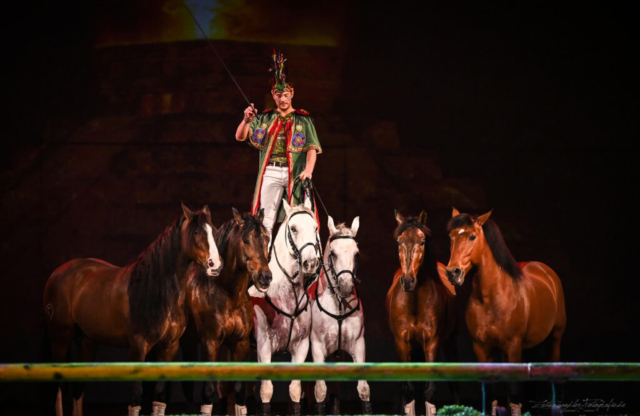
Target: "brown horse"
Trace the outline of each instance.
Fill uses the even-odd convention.
[[[217,276],[223,267],[215,244],[209,209],[206,205],[201,211],[193,212],[183,205],[183,215],[170,226],[129,266],[120,268],[98,259],[74,259],[56,269],[47,282],[44,293],[44,307],[54,362],[65,362],[71,342],[75,337],[80,347],[82,361],[93,361],[97,344],[130,348],[130,361],[143,361],[152,347],[156,346],[158,361],[172,361],[178,349],[179,339],[186,327],[188,315],[185,305],[185,289],[192,268],[206,270],[207,276]],[[142,384],[136,381],[133,385],[129,415],[137,415],[140,411]],[[166,406],[164,381],[156,384],[156,392],[153,413],[157,414],[162,412]],[[82,415],[83,384],[76,384],[74,388],[74,416]],[[58,416],[62,416],[62,395],[59,387],[56,411]]]
[[[387,295],[386,305],[389,316],[389,325],[394,337],[397,352],[402,362],[410,362],[412,350],[419,348],[423,351],[427,362],[435,362],[438,350],[442,347],[448,361],[457,361],[457,349],[455,333],[456,325],[455,289],[446,279],[444,265],[437,263],[430,231],[426,224],[427,215],[423,210],[418,218],[410,217],[405,219],[397,210],[395,214],[398,225],[394,233],[397,244],[401,266],[395,274],[392,285]],[[415,415],[415,391],[412,383],[404,383],[402,387],[403,393],[403,412],[408,415]],[[425,397],[428,416],[435,415],[435,406],[429,403],[435,391],[435,386],[432,382],[425,385]],[[458,383],[451,383],[456,402],[458,403]],[[424,262],[426,267],[421,267]]]
[[[561,283],[555,272],[546,265],[538,262],[516,263],[505,243],[498,226],[489,218],[491,211],[476,218],[466,214],[461,214],[454,208],[448,227],[451,244],[451,256],[447,269],[447,277],[455,286],[462,286],[471,269],[475,268],[471,284],[471,293],[466,309],[466,321],[473,343],[474,352],[480,362],[492,362],[493,352],[500,352],[504,361],[511,363],[521,362],[522,350],[531,348],[550,338],[549,361],[559,361],[561,339],[566,326],[564,295]],[[512,414],[518,413],[520,406],[512,403]],[[515,384],[509,389],[514,393]]]
[[[254,308],[247,292],[250,280],[260,292],[268,290],[272,277],[268,262],[268,251],[269,237],[263,224],[264,210],[260,209],[257,215],[241,214],[233,208],[234,218],[222,225],[216,234],[215,239],[225,263],[225,268],[217,279],[211,281],[199,272],[189,281],[187,295],[190,311],[202,345],[203,357],[205,361],[216,361],[220,347],[225,346],[230,351],[232,361],[247,361],[250,351],[250,337],[254,323]],[[218,400],[216,387],[213,382],[206,382],[203,391],[203,404],[199,412],[204,415],[211,415],[214,401]],[[247,414],[244,383],[235,383],[236,414]],[[193,350],[194,339],[183,339],[183,350],[189,358],[195,361]],[[193,383],[183,385],[189,402],[193,395]]]

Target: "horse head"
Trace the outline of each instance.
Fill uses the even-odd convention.
[[[185,219],[182,225],[182,250],[188,258],[205,269],[208,276],[218,276],[222,270],[223,262],[219,254],[213,235],[214,229],[211,222],[211,216],[209,208],[205,205],[202,210],[193,212],[182,203],[182,207]]]
[[[236,258],[240,260],[239,263],[245,265],[251,279],[258,290],[262,292],[266,292],[272,280],[272,275],[268,263],[268,252],[269,236],[263,224],[264,214],[264,209],[260,209],[256,215],[246,214],[240,214],[234,207],[232,210],[236,224],[240,227],[237,234],[236,249]]]
[[[473,266],[480,263],[486,241],[484,235],[483,226],[487,221],[491,215],[491,211],[476,218],[474,218],[467,214],[462,214],[455,208],[453,208],[452,217],[448,225],[449,236],[451,241],[451,255],[446,270],[447,279],[454,285],[461,286],[464,282],[465,277]]]
[[[405,218],[396,210],[395,217],[398,224],[394,234],[397,243],[402,275],[400,280],[404,291],[412,291],[416,288],[418,272],[425,258],[425,251],[430,245],[431,233],[430,229],[426,227],[427,214],[423,210],[418,218],[413,217]]]
[[[333,286],[341,297],[345,298],[351,296],[358,281],[356,276],[359,256],[359,251],[357,243],[355,239],[359,228],[359,217],[356,217],[353,221],[350,228],[343,224],[339,224],[335,226],[333,218],[329,215],[328,220],[328,228],[330,233],[325,252],[325,266],[328,266],[329,272],[325,274],[329,284]]]
[[[315,213],[311,209],[310,199],[306,199],[304,204],[291,207],[286,200],[282,200],[286,213],[286,219],[283,225],[286,226],[285,235],[285,243],[290,255],[298,261],[303,279],[317,275],[320,264],[320,250],[318,236],[318,225]]]

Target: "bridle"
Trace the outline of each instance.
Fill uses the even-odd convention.
[[[316,284],[315,295],[317,304],[320,311],[333,318],[338,322],[338,351],[341,350],[342,333],[341,335],[342,322],[360,309],[360,299],[356,294],[357,301],[357,305],[347,312],[343,313],[344,303],[344,298],[336,291],[335,287],[331,282],[332,279],[323,264],[322,267],[325,275],[327,278],[327,283],[333,295],[338,302],[339,314],[332,314],[322,307],[318,291],[318,284]],[[351,275],[354,285],[357,286],[361,281],[356,277],[358,265],[358,261],[357,257],[353,270],[345,269],[337,273],[336,272],[331,255],[329,255],[329,270],[333,275],[334,283],[337,287],[339,276],[346,273]],[[351,239],[355,241],[355,236],[332,236],[329,240],[329,249],[333,241],[337,239]]]
[[[307,293],[307,289],[313,281],[317,279],[322,265],[322,252],[318,233],[316,233],[316,243],[308,242],[298,249],[291,235],[291,230],[289,225],[291,220],[295,215],[302,214],[306,214],[315,219],[311,213],[305,210],[295,212],[288,217],[286,225],[286,232],[285,244],[291,247],[291,251],[288,250],[291,257],[297,261],[298,267],[296,271],[291,275],[284,269],[279,261],[276,249],[274,243],[272,246],[274,255],[277,263],[281,271],[287,278],[291,284],[296,306],[294,312],[288,313],[277,307],[271,300],[269,296],[265,293],[265,299],[270,306],[278,313],[290,319],[290,327],[287,344],[284,351],[288,351],[292,335],[293,325],[296,318],[304,311],[306,311],[309,303],[309,297]],[[302,251],[309,246],[314,248],[315,253],[318,254],[320,259],[318,267],[308,285],[303,281],[303,294],[299,300],[295,288],[294,282],[302,266]],[[306,296],[306,302],[303,308],[300,308],[300,303]]]

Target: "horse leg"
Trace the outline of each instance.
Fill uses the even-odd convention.
[[[473,349],[475,354],[477,358],[480,363],[490,363],[494,361],[491,350],[487,349],[482,345],[478,342],[474,340],[473,343]],[[495,408],[498,404],[498,400],[493,400],[491,404],[492,404],[492,410],[491,414],[495,416]],[[492,392],[491,393],[492,397],[496,397],[495,387],[495,383],[491,383],[491,387]]]
[[[191,339],[183,336],[180,341],[180,345],[182,352],[183,361],[188,362],[194,362],[198,361],[197,345],[197,341],[195,338]],[[183,391],[187,404],[187,413],[191,414],[195,413],[194,408],[194,390],[195,382],[191,381],[181,381]]]
[[[203,403],[200,410],[200,414],[208,416],[212,415],[214,401],[216,401],[218,393],[216,384],[211,381],[205,381],[202,395],[203,397]],[[203,357],[204,361],[212,362],[216,360],[220,343],[215,340],[203,340]]]
[[[247,415],[246,396],[246,387],[244,382],[236,382],[234,387],[235,395],[235,416],[242,416]],[[239,362],[246,361],[250,352],[250,342],[248,338],[242,340],[231,347],[231,354],[233,362]]]
[[[260,413],[264,416],[270,416],[271,414],[270,402],[273,395],[273,383],[269,380],[262,380],[260,384],[260,394],[261,404]],[[270,343],[267,342],[263,343],[258,343],[258,362],[263,363],[270,363],[272,358],[271,348]]]
[[[300,401],[302,392],[300,380],[293,380],[290,384],[289,388],[289,392],[292,403],[292,416],[300,416],[301,412],[301,406]],[[307,337],[300,342],[297,347],[292,354],[291,358],[292,363],[302,363],[305,361],[308,354],[309,346],[309,338]]]
[[[425,384],[424,399],[425,399],[426,413],[427,416],[436,416],[436,409],[434,405],[430,402],[435,392],[435,385],[433,381],[428,382],[430,383]],[[423,346],[426,362],[435,362],[438,348],[439,344],[439,338],[433,337],[427,342]]]
[[[445,358],[447,362],[459,362],[459,353],[458,349],[457,338],[454,331],[444,342],[444,352]],[[459,387],[460,387],[459,382],[449,382],[448,384],[453,395],[455,404],[460,404]]]
[[[78,340],[81,358],[81,362],[93,362],[95,359],[97,345],[94,341],[83,335],[82,334]],[[84,382],[73,383],[73,416],[83,416],[83,396],[86,383]]]
[[[401,385],[401,407],[402,413],[408,416],[415,416],[415,389],[412,382],[403,382]],[[396,349],[401,362],[410,362],[411,354],[411,348],[408,343],[401,339],[395,339]]]
[[[560,355],[561,339],[563,335],[564,331],[564,327],[554,327],[551,333],[550,338],[548,345],[547,357],[550,362],[560,362]],[[560,402],[564,402],[564,385],[562,381],[558,381],[558,386],[560,386]],[[556,387],[556,381],[551,379],[550,385],[551,383],[552,394]]]
[[[129,357],[131,362],[144,362],[146,357],[152,346],[146,340],[139,336],[137,336],[131,341],[130,346]],[[143,392],[142,382],[136,381],[132,383],[132,388],[130,404],[128,411],[128,416],[139,416],[141,408],[141,404]]]
[[[166,406],[166,381],[157,381],[155,388],[152,416],[160,416],[165,414]],[[158,362],[172,362],[177,354],[179,346],[179,341],[176,340],[164,348],[160,348],[157,352],[157,358]]]
[[[366,380],[358,380],[357,390],[362,403],[362,414],[372,414],[372,407],[370,399],[370,388]],[[364,337],[360,337],[355,343],[353,349],[350,353],[355,364],[356,363],[365,363],[366,349],[365,344]]]
[[[56,322],[49,325],[48,331],[51,344],[53,363],[62,363],[67,362],[70,345],[74,336],[74,324],[66,325]],[[56,396],[56,402],[55,406],[56,416],[63,416],[64,412],[63,405],[65,401],[63,396],[64,386],[62,382],[58,383],[58,388]]]
[[[327,386],[324,380],[317,380],[315,385],[314,394],[316,401],[316,415],[324,415],[325,411],[327,390]],[[324,363],[326,358],[327,351],[323,340],[316,336],[314,332],[311,333],[311,345],[312,355],[314,363]]]
[[[508,394],[507,398],[510,408],[512,416],[517,416],[521,415],[521,410],[522,404],[519,395],[519,385],[515,382],[508,382]],[[510,363],[521,363],[522,357],[521,340],[516,340],[509,344],[506,353],[507,361]]]

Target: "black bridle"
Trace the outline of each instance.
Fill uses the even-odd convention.
[[[327,271],[323,264],[322,266],[325,276],[327,276],[327,283],[333,295],[338,302],[339,314],[332,314],[322,307],[319,296],[317,283],[315,293],[317,305],[320,311],[333,318],[338,322],[338,351],[341,350],[341,346],[342,334],[341,335],[342,322],[360,309],[360,300],[356,294],[357,301],[357,305],[347,312],[343,313],[344,303],[344,298],[339,295],[331,281],[331,277]],[[345,269],[337,273],[336,273],[331,254],[329,257],[329,269],[333,275],[334,282],[337,287],[339,276],[346,273],[351,275],[354,286],[357,286],[361,281],[356,277],[358,265],[358,261],[357,257],[353,270]],[[355,241],[355,237],[351,236],[332,236],[329,240],[329,249],[332,242],[337,239],[351,239]]]
[[[316,244],[309,242],[298,248],[293,240],[289,224],[291,220],[295,215],[302,214],[306,214],[315,219],[311,213],[305,210],[295,212],[287,219],[285,244],[287,240],[293,251],[288,253],[298,262],[298,269],[291,275],[284,269],[279,261],[276,249],[274,244],[272,245],[275,258],[280,269],[287,278],[291,284],[296,304],[295,309],[293,313],[287,313],[276,306],[265,293],[265,299],[270,306],[278,313],[290,319],[290,327],[287,344],[284,351],[288,351],[292,335],[292,332],[295,319],[304,311],[306,311],[309,303],[309,297],[306,291],[310,285],[318,277],[322,264],[322,252],[318,235],[316,232]],[[308,285],[306,281],[303,284],[303,294],[299,299],[296,291],[294,282],[302,266],[302,258],[301,253],[308,246],[314,248],[315,253],[319,255],[319,265]],[[303,308],[300,308],[300,303],[306,296],[306,302]]]

